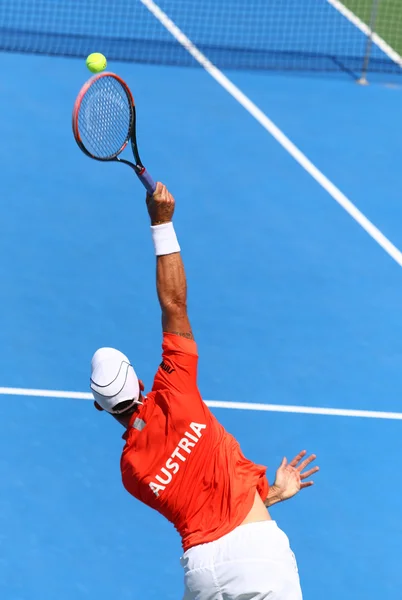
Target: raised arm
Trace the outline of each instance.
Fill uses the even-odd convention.
[[[187,313],[187,285],[184,267],[180,252],[180,248],[175,234],[172,221],[175,205],[175,200],[164,185],[158,182],[156,190],[152,196],[147,195],[147,206],[151,221],[153,239],[157,258],[157,293],[162,312],[162,326],[164,332],[176,334],[190,339],[194,339]]]

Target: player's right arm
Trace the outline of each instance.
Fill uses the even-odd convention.
[[[165,186],[158,182],[155,193],[151,196],[147,194],[147,206],[151,221],[152,234],[156,253],[156,280],[157,292],[162,314],[163,339],[162,352],[162,360],[155,377],[153,389],[171,389],[177,393],[187,395],[192,392],[198,392],[197,385],[197,374],[198,354],[187,312],[187,285],[185,271],[172,221],[175,205],[174,199]]]
[[[172,225],[175,204],[175,200],[164,185],[158,182],[156,190],[153,195],[147,195],[147,205],[152,225],[155,247],[159,243],[161,252],[166,252],[168,254],[157,255],[157,275],[156,280],[158,297],[162,313],[162,326],[164,332],[178,335],[189,339],[193,339],[192,331],[187,312],[187,284],[184,266],[175,234]],[[155,252],[158,254],[158,247]]]

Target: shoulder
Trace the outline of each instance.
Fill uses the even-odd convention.
[[[179,334],[173,333],[163,332],[163,340],[162,347],[164,352],[168,351],[175,352],[180,352],[193,355],[198,357],[198,352],[197,345],[194,339]]]

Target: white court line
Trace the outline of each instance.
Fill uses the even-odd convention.
[[[53,390],[29,389],[21,388],[14,388],[0,387],[0,395],[23,396],[30,397],[57,398],[68,399],[89,400],[93,399],[92,393],[78,392],[59,391]]]
[[[258,121],[274,138],[316,181],[383,249],[386,253],[402,267],[402,252],[365,216],[295,145],[254,103],[213,64],[209,60],[159,7],[153,0],[140,0],[146,7],[172,35],[214,79]]]
[[[348,417],[355,417],[377,419],[402,420],[402,413],[377,411],[358,410],[316,407],[254,403],[207,400],[204,402],[211,408],[216,408],[271,412],[333,416]],[[66,399],[93,400],[92,393],[31,389],[2,387],[0,390],[0,395],[5,395],[31,397],[56,398]]]
[[[284,405],[248,403],[242,402],[216,401],[205,401],[209,407],[214,408],[238,409],[245,410],[269,412],[276,412],[298,414],[321,415],[329,416],[352,417],[379,419],[402,420],[402,413],[378,411],[359,410],[316,407]]]
[[[337,0],[326,0],[331,5],[358,29],[367,36],[371,35],[370,27],[359,18],[341,2]],[[388,44],[377,33],[373,32],[372,37],[373,43],[378,47],[393,61],[401,67],[402,67],[402,57]]]

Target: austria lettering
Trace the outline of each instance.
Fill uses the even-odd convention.
[[[157,474],[154,478],[156,481],[149,482],[149,486],[155,495],[159,497],[159,492],[165,490],[166,486],[170,484],[175,474],[180,470],[180,462],[185,462],[191,453],[192,449],[197,443],[202,436],[202,431],[206,428],[206,424],[200,424],[192,422],[189,426],[193,433],[185,432],[184,436],[179,442],[177,446],[169,458],[166,462],[164,467],[160,470],[160,474]]]

